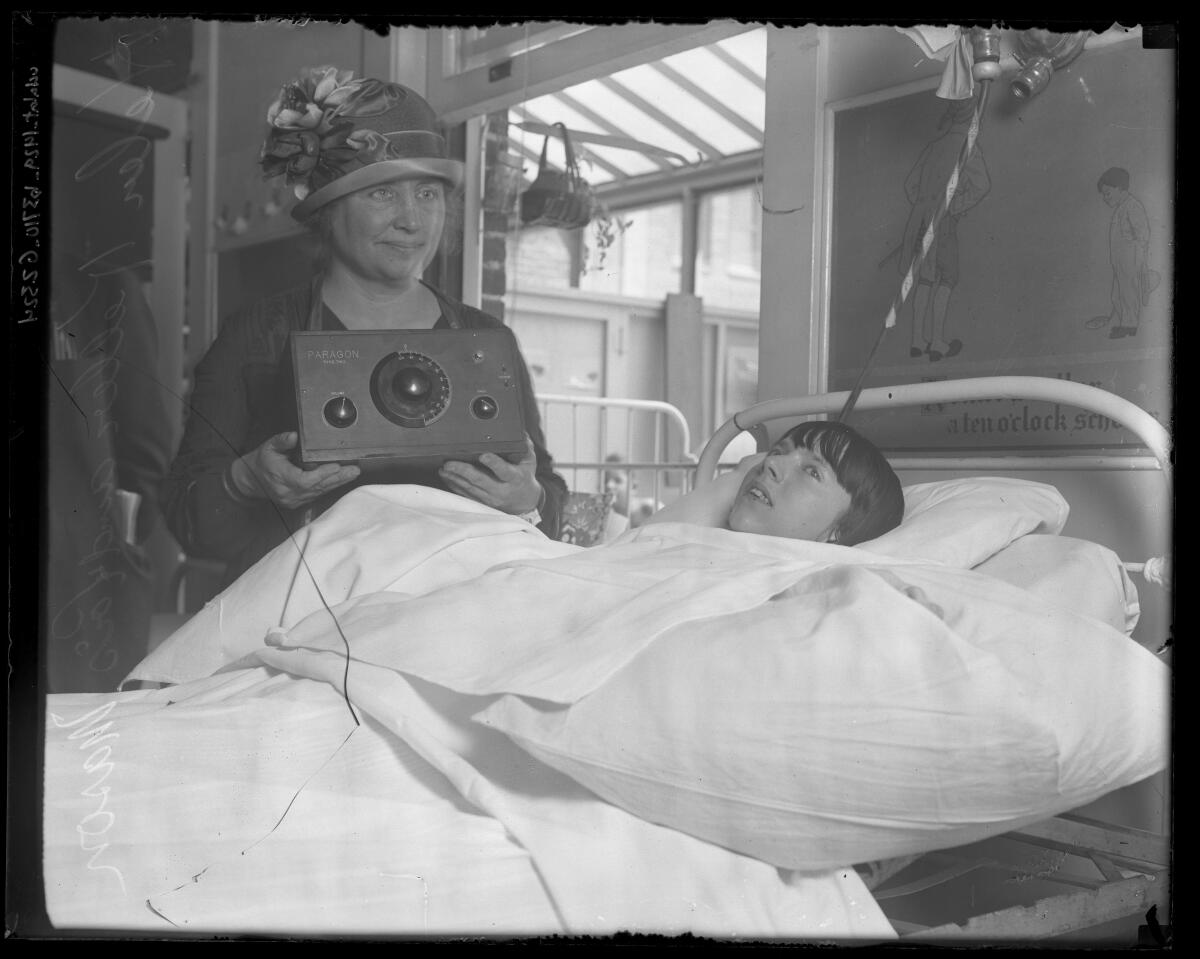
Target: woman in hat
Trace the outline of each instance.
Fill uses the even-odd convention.
[[[546,450],[528,373],[522,360],[518,369],[528,434],[526,455],[516,463],[485,452],[477,465],[450,461],[436,471],[402,468],[364,478],[356,466],[331,464],[304,470],[293,460],[298,437],[288,339],[296,330],[472,329],[502,326],[499,320],[451,299],[421,280],[447,232],[447,222],[459,219],[463,164],[449,158],[432,109],[424,99],[403,85],[353,77],[333,68],[315,68],[285,86],[267,114],[270,129],[260,157],[266,176],[284,175],[299,199],[291,214],[319,237],[322,256],[311,283],[256,303],[229,318],[196,370],[185,434],[164,490],[165,513],[178,542],[190,555],[224,561],[227,583],[350,489],[365,482],[413,483],[447,489],[534,523],[551,538],[557,537],[566,487]]]

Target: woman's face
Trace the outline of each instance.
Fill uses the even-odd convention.
[[[782,439],[767,455],[761,463],[750,469],[742,483],[729,515],[728,525],[731,530],[814,541],[827,542],[851,504],[851,496],[840,484],[833,469],[820,454],[801,446],[796,448],[789,439]]]
[[[446,211],[445,186],[439,179],[395,179],[352,193],[337,202],[330,214],[329,240],[332,264],[369,283],[408,288],[419,279],[436,254],[445,223]]]

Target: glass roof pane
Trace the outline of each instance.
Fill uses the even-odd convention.
[[[556,97],[549,95],[529,100],[523,105],[526,112],[530,115],[529,119],[549,124],[562,122],[572,129],[596,132],[606,132],[593,122]],[[510,111],[510,122],[522,122],[521,110]],[[541,135],[519,130],[515,134],[529,138],[539,139]]]
[[[722,155],[741,152],[759,147],[759,143],[666,77],[645,64],[618,73],[614,77],[673,117],[683,118],[688,128],[704,141],[712,145]]]
[[[697,159],[697,150],[693,145],[645,114],[629,102],[597,81],[590,81],[570,88],[567,92],[591,109],[607,118],[630,137],[679,154],[692,163]]]
[[[585,151],[594,153],[597,157],[619,168],[628,176],[636,176],[661,170],[659,166],[643,155],[636,152],[602,145],[589,143],[582,146]],[[580,163],[587,180],[594,185],[611,180],[613,176],[597,165],[587,165],[585,161]]]
[[[760,76],[765,78],[766,60],[766,31],[763,27],[749,32],[736,35],[719,41],[717,45],[738,59]]]
[[[682,53],[666,59],[663,63],[674,69],[736,113],[742,116],[761,131],[764,125],[765,107],[765,92],[730,66],[720,60],[706,47]]]
[[[708,158],[707,149],[722,157],[761,151],[765,106],[766,29],[760,28],[719,41],[711,47],[687,50],[663,59],[659,65],[644,64],[615,73],[611,78],[583,82],[558,93],[539,96],[510,111],[510,141],[534,159],[526,164],[526,180],[536,175],[536,160],[545,135],[518,127],[521,122],[564,123],[571,130],[610,136],[624,136],[675,155],[670,157],[581,141],[577,143],[581,157],[590,153],[596,162],[585,165],[584,174],[593,185],[652,173],[670,174],[670,167],[701,162]],[[548,160],[559,169],[564,160],[560,139],[551,138]],[[613,82],[628,89],[627,97]]]

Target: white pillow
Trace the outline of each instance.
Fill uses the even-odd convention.
[[[629,812],[780,866],[810,871],[967,844],[1083,805],[1108,792],[1148,777],[1165,766],[1168,740],[1168,670],[1153,654],[1101,623],[1038,602],[1025,592],[972,571],[902,564],[891,568],[832,566],[750,612],[702,620],[660,638],[581,700],[564,707],[507,694],[477,718],[505,732],[528,752]]]
[[[859,544],[860,548],[885,556],[944,564],[962,569],[973,568],[1022,536],[1031,533],[1059,534],[1067,521],[1069,506],[1056,488],[1050,485],[1006,477],[976,477],[911,485],[904,488],[905,514],[899,527],[873,540]]]
[[[900,527],[858,547],[889,557],[939,563],[960,568],[972,568],[1027,533],[1059,534],[1066,522],[1070,508],[1057,489],[1046,484],[1004,477],[978,477],[912,485],[904,488],[905,514]],[[679,522],[725,529],[729,511],[746,472],[763,458],[763,453],[743,459],[736,469],[691,492],[653,515],[648,523]]]
[[[1141,614],[1138,591],[1115,552],[1096,543],[1067,536],[1030,534],[1020,538],[974,568],[977,572],[998,578],[1028,591],[1042,600],[1100,620],[1128,635],[1132,634]]]

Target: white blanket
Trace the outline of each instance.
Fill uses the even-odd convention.
[[[140,663],[125,680],[177,683],[204,677],[262,648],[268,633],[291,629],[316,612],[302,635],[323,634],[330,648],[341,643],[326,606],[343,621],[352,608],[404,602],[406,643],[419,644],[444,668],[453,669],[453,658],[440,651],[459,634],[467,643],[521,635],[523,657],[539,655],[532,646],[560,646],[561,630],[589,630],[591,656],[600,656],[610,671],[668,626],[720,612],[751,608],[809,572],[835,564],[912,565],[852,548],[752,535],[674,523],[628,531],[609,545],[587,549],[551,540],[525,522],[450,493],[416,486],[375,486],[353,490],[322,517],[268,554]],[[574,681],[582,684],[545,697],[569,703],[599,678],[595,661],[585,657]],[[538,684],[537,674],[526,674],[522,683]],[[478,691],[482,677],[460,691]],[[416,645],[407,645],[405,656],[415,655]],[[437,592],[429,602],[410,602]],[[573,671],[569,661],[553,668]]]
[[[353,490],[324,515],[273,550],[157,648],[125,679],[178,683],[206,676],[260,648],[269,628],[291,626],[322,606],[382,590],[413,596],[472,578],[500,561],[567,555],[582,548],[551,540],[525,522],[450,493],[417,486],[370,486]]]
[[[798,876],[646,822],[611,806],[522,752],[504,737],[464,720],[478,703],[389,674],[364,678],[359,727],[333,686],[256,668],[153,692],[50,697],[46,733],[44,864],[48,915],[56,926],[173,933],[547,935],[631,931],[756,937],[891,938],[895,935],[853,869]],[[341,667],[330,657],[331,678]]]
[[[500,824],[546,891],[542,905],[501,910],[518,926],[554,915],[556,927],[574,932],[687,931],[721,935],[886,936],[888,926],[852,869],[829,867],[967,842],[1068,809],[1157,771],[1165,761],[1166,677],[1163,665],[1107,625],[1038,603],[1029,593],[966,570],[894,560],[857,549],[667,523],[630,531],[611,544],[586,550],[551,541],[521,521],[446,493],[414,487],[368,487],[353,492],[297,538],[277,548],[139,666],[130,678],[193,684],[221,668],[281,670],[338,717],[317,735],[344,737],[352,711],[410,761],[437,771],[480,818]],[[245,876],[218,887],[200,867],[150,899],[146,914],[218,928],[245,906]],[[247,744],[300,731],[267,724],[239,730]],[[253,879],[274,887],[295,871],[272,865]],[[297,819],[298,835],[320,834],[321,819]],[[53,795],[80,795],[74,781],[62,779]],[[802,880],[767,863],[813,871]],[[411,931],[417,919],[399,911],[394,922]],[[320,911],[296,911],[328,929]]]

